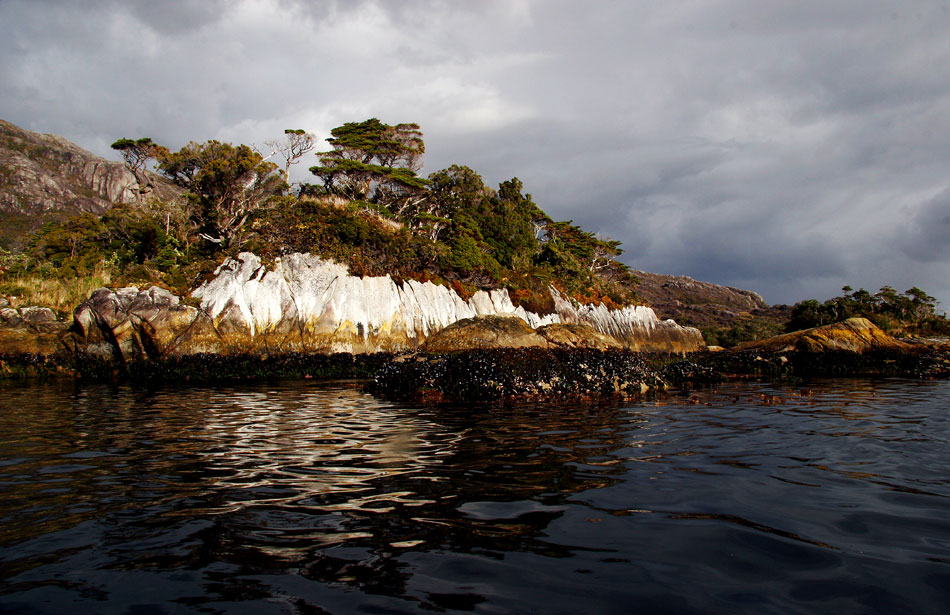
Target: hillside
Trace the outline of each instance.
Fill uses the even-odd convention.
[[[410,166],[372,164],[356,170],[368,174],[352,180],[354,161],[325,151],[320,166],[312,169],[326,187],[305,185],[297,197],[288,195],[277,167],[245,147],[217,143],[191,144],[176,154],[155,146],[163,160],[164,177],[100,158],[60,137],[32,133],[0,120],[0,201],[1,247],[22,252],[32,233],[48,220],[60,222],[81,212],[93,215],[34,235],[26,266],[36,269],[65,268],[78,277],[89,274],[100,261],[109,260],[112,283],[154,282],[183,293],[225,257],[240,248],[251,249],[270,260],[290,251],[310,251],[346,264],[357,275],[391,274],[402,279],[434,280],[469,294],[480,288],[508,288],[517,304],[544,312],[548,285],[552,283],[580,301],[618,305],[635,301],[653,306],[661,317],[711,330],[768,321],[778,327],[783,312],[770,309],[756,293],[675,276],[631,270],[616,260],[620,244],[593,236],[569,222],[554,222],[524,193],[517,178],[502,183],[497,190],[487,187],[473,170],[455,165],[424,179],[416,177]],[[192,190],[195,159],[213,154],[252,163],[262,205],[222,222],[221,207],[202,218],[203,198],[210,202],[213,195],[195,195],[193,207],[166,205],[160,217],[137,206],[147,201],[184,202],[174,196]],[[336,128],[335,148],[354,131],[393,130],[415,157],[425,151],[417,125],[389,126],[371,120]],[[421,208],[410,196],[426,189],[428,204]],[[111,208],[114,203],[134,204],[132,208]],[[372,179],[376,194],[364,192]],[[343,166],[351,176],[340,177]]]
[[[172,198],[181,191],[164,179],[152,173],[141,174],[146,186],[123,164],[103,159],[59,136],[32,133],[0,119],[0,247],[7,249],[22,249],[29,233],[48,221],[60,221],[83,212],[102,214],[114,203],[130,203],[148,194],[163,199]]]

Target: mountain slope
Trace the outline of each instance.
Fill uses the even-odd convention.
[[[47,221],[60,220],[82,212],[101,214],[114,203],[131,203],[150,194],[160,198],[172,198],[181,191],[156,174],[148,173],[142,176],[145,186],[123,164],[98,157],[59,136],[32,133],[0,119],[0,246],[7,249],[23,247],[27,234]]]

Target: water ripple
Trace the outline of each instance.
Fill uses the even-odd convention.
[[[241,387],[139,389],[62,383],[0,389],[0,608],[5,612],[314,612],[549,611],[625,612],[635,603],[645,611],[694,613],[895,612],[940,613],[950,598],[950,480],[947,475],[949,383],[890,380],[832,380],[794,387],[741,383],[657,397],[632,406],[409,407],[378,402],[350,384],[287,383]]]

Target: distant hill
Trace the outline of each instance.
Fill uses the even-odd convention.
[[[101,214],[115,203],[131,203],[150,194],[160,198],[172,198],[181,191],[168,181],[152,173],[143,174],[144,188],[132,172],[121,163],[103,159],[59,136],[27,131],[0,119],[0,247],[7,249],[22,248],[29,233],[48,221],[60,221],[82,212]]]
[[[682,323],[687,322],[695,326],[721,326],[732,322],[745,315],[786,320],[790,308],[786,306],[769,306],[757,292],[695,280],[690,277],[651,273],[639,270],[632,271],[641,282],[636,291],[663,317],[672,318]]]

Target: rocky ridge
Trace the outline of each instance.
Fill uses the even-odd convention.
[[[850,318],[841,322],[781,335],[767,339],[739,344],[735,350],[740,351],[758,350],[768,352],[787,352],[796,351],[814,353],[820,353],[834,351],[847,351],[859,354],[872,351],[883,350],[911,351],[914,347],[890,336],[866,318]]]
[[[0,222],[7,229],[0,236],[9,246],[16,246],[23,241],[25,234],[48,220],[56,220],[83,212],[101,214],[115,203],[132,203],[150,194],[163,199],[174,198],[181,190],[154,173],[142,172],[137,176],[123,164],[101,158],[63,138],[55,135],[34,133],[0,120]]]

